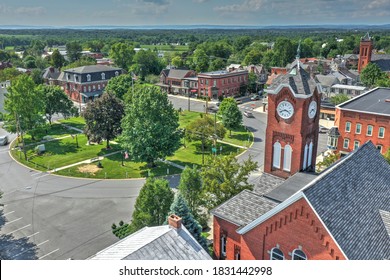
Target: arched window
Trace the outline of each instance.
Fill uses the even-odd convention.
[[[273,148],[274,148],[273,155],[273,167],[280,168],[281,156],[281,145],[278,141],[274,143]]]
[[[311,141],[309,145],[308,159],[307,163],[308,161],[308,167],[310,167],[312,163],[313,147],[313,142]]]
[[[283,169],[286,171],[290,171],[291,169],[292,150],[291,146],[288,143],[284,148],[284,156]]]
[[[306,255],[302,250],[296,249],[295,249],[292,254],[292,260],[307,260],[307,256]]]
[[[304,149],[304,153],[303,166],[303,170],[305,170],[307,166],[307,159],[308,149],[308,145],[306,144]]]
[[[283,252],[279,249],[275,247],[271,250],[270,259],[271,260],[284,260],[284,256]]]
[[[87,80],[88,82],[91,81],[91,75],[89,73],[87,76]]]
[[[102,80],[105,80],[105,73],[101,73]]]

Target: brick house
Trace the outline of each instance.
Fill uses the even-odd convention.
[[[156,85],[160,86],[161,90],[170,94],[178,94],[187,96],[193,89],[196,93],[198,87],[197,82],[196,76],[196,72],[192,70],[184,69],[163,69],[160,74],[160,82]]]
[[[102,65],[91,65],[89,66],[84,66],[76,68],[64,70],[58,77],[58,82],[62,87],[65,92],[72,100],[77,102],[86,103],[93,100],[96,98],[101,96],[109,80],[114,77],[121,75],[124,71],[120,68],[113,67]]]
[[[390,88],[376,88],[336,106],[335,128],[330,131],[328,135],[328,148],[339,151],[342,154],[346,154],[356,149],[364,143],[369,140],[384,154],[390,147]]]
[[[342,260],[346,259],[357,260],[381,260],[390,258],[390,205],[388,201],[390,194],[390,166],[372,143],[367,142],[354,152],[343,158],[320,174],[308,176],[303,173],[297,173],[280,184],[281,179],[269,174],[264,174],[253,191],[245,190],[212,211],[214,218],[214,254],[217,259],[266,260]]]
[[[203,73],[198,74],[198,95],[203,97],[207,96],[211,99],[215,100],[219,97],[230,97],[239,95],[246,91],[247,86],[248,82],[248,72],[249,71],[245,70],[238,69],[233,71],[227,71],[223,70]]]

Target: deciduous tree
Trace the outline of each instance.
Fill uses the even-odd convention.
[[[59,86],[41,86],[40,89],[43,93],[45,97],[45,112],[46,118],[51,125],[52,121],[53,114],[61,114],[65,117],[70,116],[72,113],[73,102],[69,98]]]
[[[126,70],[127,71],[132,64],[134,55],[135,55],[135,52],[132,45],[130,45],[123,43],[120,42],[115,44],[111,47],[110,53],[110,57],[114,59],[116,65]]]
[[[234,155],[229,155],[223,157],[219,156],[210,158],[206,165],[202,169],[201,175],[203,184],[203,195],[204,207],[210,210],[214,208],[246,189],[253,189],[253,184],[248,183],[249,174],[258,168],[258,164],[250,158],[240,164]]]
[[[133,80],[132,82],[132,78],[131,74],[124,74],[126,75],[121,75],[117,77],[110,79],[105,90],[105,92],[109,92],[113,94],[118,98],[122,100],[124,100],[124,96],[131,88],[134,82]]]
[[[341,104],[342,103],[350,99],[348,96],[349,95],[343,94],[338,94],[336,95],[335,95],[330,98],[332,103],[335,105]]]
[[[122,147],[127,150],[134,160],[140,162],[147,162],[149,166],[155,166],[155,161],[160,158],[164,158],[174,153],[180,146],[180,133],[178,129],[179,125],[178,120],[178,114],[173,107],[166,94],[161,92],[158,87],[153,86],[151,87],[137,87],[133,94],[126,100],[130,101],[126,105],[126,114],[122,122],[123,133],[121,137],[122,141]]]
[[[230,131],[230,137],[231,135],[231,130],[239,128],[242,123],[242,114],[238,107],[238,106],[234,98],[226,98],[221,102],[220,109],[220,113],[222,117],[222,122],[225,127]]]
[[[86,123],[84,131],[90,140],[98,142],[102,141],[104,138],[106,141],[106,147],[109,148],[109,141],[113,139],[121,133],[121,121],[123,117],[124,113],[124,108],[121,100],[117,98],[112,94],[108,93],[104,93],[101,97],[97,99],[93,102],[88,103],[84,113],[84,116]]]
[[[76,41],[74,41],[66,44],[67,55],[70,61],[71,62],[75,62],[75,61],[80,59],[81,57],[81,55],[82,47],[80,43]]]
[[[146,226],[157,226],[162,225],[165,221],[170,209],[170,207],[174,199],[174,194],[168,184],[168,181],[161,179],[156,179],[150,176],[140,191],[135,203],[131,226],[134,232]]]
[[[197,217],[199,216],[199,206],[201,205],[200,201],[201,199],[202,183],[200,175],[200,171],[194,166],[193,168],[186,166],[182,173],[180,178],[180,182],[178,188],[180,192],[186,200],[189,207],[194,216]]]
[[[61,55],[58,49],[55,49],[52,54],[51,57],[50,62],[52,66],[56,68],[60,68],[64,65],[65,61],[64,57]]]
[[[360,78],[364,85],[369,86],[369,87],[374,86],[377,82],[379,80],[386,78],[385,73],[381,71],[381,70],[377,65],[373,63],[369,63],[361,72]]]

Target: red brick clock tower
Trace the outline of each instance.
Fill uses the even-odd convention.
[[[265,156],[264,171],[271,174],[284,178],[286,178],[300,171],[306,170],[311,171],[315,170],[316,157],[318,140],[319,120],[319,115],[321,95],[314,80],[310,78],[309,74],[299,66],[298,59],[296,65],[286,74],[278,77],[271,86],[267,89],[268,97],[268,115],[265,146]]]
[[[361,72],[367,65],[367,64],[371,62],[372,51],[373,47],[373,43],[371,38],[368,33],[367,32],[365,36],[361,38],[360,44],[360,48],[358,66],[358,72],[361,73]]]

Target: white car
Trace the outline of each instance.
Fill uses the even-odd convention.
[[[324,133],[328,132],[329,129],[325,127],[320,125],[319,128],[319,133]]]
[[[0,136],[0,145],[3,146],[7,145],[8,143],[8,136],[6,135],[2,136]]]

